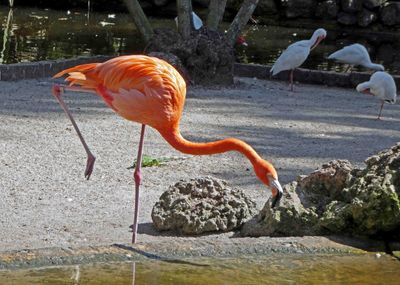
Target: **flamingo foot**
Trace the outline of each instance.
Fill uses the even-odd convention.
[[[86,179],[89,180],[91,175],[93,171],[94,165],[96,159],[94,155],[90,153],[89,153],[87,158],[87,162],[86,167],[84,174]]]

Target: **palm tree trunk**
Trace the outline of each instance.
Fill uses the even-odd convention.
[[[219,25],[222,20],[226,5],[227,1],[228,0],[210,0],[208,17],[207,20],[207,25],[210,29],[215,30],[217,30]]]
[[[138,1],[139,0],[123,0],[134,21],[137,28],[145,40],[146,44],[152,37],[154,32],[151,26]]]
[[[192,29],[193,25],[192,20],[192,5],[191,0],[177,0],[178,22],[178,30],[181,35],[184,39],[188,39],[190,36]]]
[[[244,0],[244,1],[240,9],[231,24],[228,31],[227,35],[227,39],[229,43],[233,46],[235,44],[236,40],[239,35],[240,31],[242,30],[249,20],[255,9],[259,1],[260,0]]]

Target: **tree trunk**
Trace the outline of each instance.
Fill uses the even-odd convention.
[[[152,28],[138,1],[139,0],[123,0],[123,1],[128,9],[128,10],[134,21],[137,28],[140,32],[144,39],[145,39],[146,43],[150,40],[154,33]]]
[[[190,36],[192,29],[193,25],[192,20],[192,5],[191,0],[177,0],[178,22],[178,30],[181,35],[184,39],[188,39]]]
[[[166,5],[169,1],[170,0],[153,0],[153,3],[157,6],[162,6]]]
[[[249,20],[259,1],[260,0],[244,0],[244,1],[240,9],[231,24],[228,31],[227,35],[227,39],[229,43],[233,46],[235,44],[236,40],[239,35],[240,31],[242,30]]]
[[[215,30],[217,30],[219,25],[222,20],[226,5],[227,1],[228,0],[211,0],[209,6],[209,11],[207,21],[207,25],[210,29]]]

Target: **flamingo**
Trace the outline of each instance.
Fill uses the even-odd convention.
[[[381,100],[381,105],[379,113],[377,120],[380,120],[383,107],[385,102],[392,104],[396,103],[397,94],[395,81],[391,75],[385,72],[378,71],[371,76],[369,81],[358,84],[356,88],[357,91],[362,93],[369,94],[375,96]]]
[[[278,175],[272,164],[261,158],[251,146],[236,138],[231,138],[205,143],[199,143],[188,141],[181,135],[179,126],[185,100],[186,90],[186,83],[180,74],[168,63],[160,59],[143,55],[118,56],[103,63],[92,63],[80,65],[64,70],[56,74],[54,79],[68,74],[65,80],[69,82],[69,86],[54,84],[52,90],[54,95],[72,123],[87,154],[87,160],[85,172],[85,176],[88,180],[92,172],[95,160],[78,127],[62,98],[62,92],[67,91],[91,92],[101,97],[107,105],[123,118],[142,124],[138,150],[136,167],[134,172],[135,188],[135,208],[133,228],[132,243],[136,242],[139,208],[139,190],[142,178],[141,171],[142,154],[145,130],[147,125],[157,130],[166,141],[177,150],[187,154],[198,155],[208,155],[233,151],[241,152],[251,163],[256,175],[262,183],[271,188],[272,194],[271,206],[274,207],[282,197],[283,191],[278,179]]]
[[[367,50],[363,45],[357,43],[345,47],[335,52],[328,56],[328,59],[335,60],[341,63],[348,64],[348,69],[347,67],[346,72],[351,68],[358,65],[364,66],[364,67],[378,71],[384,71],[383,65],[379,64],[372,63],[369,54]]]
[[[290,70],[290,74],[289,78],[290,82],[290,90],[293,91],[293,75],[294,69],[299,67],[307,58],[311,50],[312,50],[326,37],[327,33],[325,29],[320,28],[313,32],[312,37],[308,40],[304,40],[296,42],[288,46],[282,53],[276,61],[270,71],[273,76],[277,74],[282,71]]]

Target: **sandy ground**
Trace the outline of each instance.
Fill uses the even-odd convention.
[[[42,79],[16,82],[0,82],[0,251],[27,248],[82,246],[129,242],[131,237],[130,229],[133,213],[133,179],[132,170],[128,170],[136,155],[140,125],[126,121],[115,114],[96,96],[89,94],[67,93],[67,100],[86,139],[97,159],[92,178],[86,182],[83,174],[86,160],[85,153],[68,120],[50,93],[51,79]],[[398,105],[385,105],[383,122],[375,120],[379,107],[379,102],[370,96],[359,94],[352,90],[297,84],[295,93],[288,92],[286,83],[240,78],[232,88],[209,89],[190,86],[181,126],[183,135],[194,141],[208,141],[233,136],[247,141],[264,157],[276,165],[282,184],[294,180],[297,175],[308,173],[330,159],[347,159],[360,167],[366,157],[382,149],[389,147],[400,140],[400,109]],[[209,175],[227,180],[230,185],[240,187],[256,200],[260,208],[269,196],[269,192],[257,179],[250,168],[250,164],[241,155],[234,153],[197,157],[182,155],[169,146],[155,130],[148,129],[145,144],[145,154],[155,157],[173,157],[182,159],[170,161],[161,167],[145,168],[143,172],[144,180],[142,187],[139,241],[159,241],[179,238],[166,235],[160,236],[151,226],[151,208],[163,191],[179,180]],[[198,239],[222,239],[232,234],[202,236]]]

